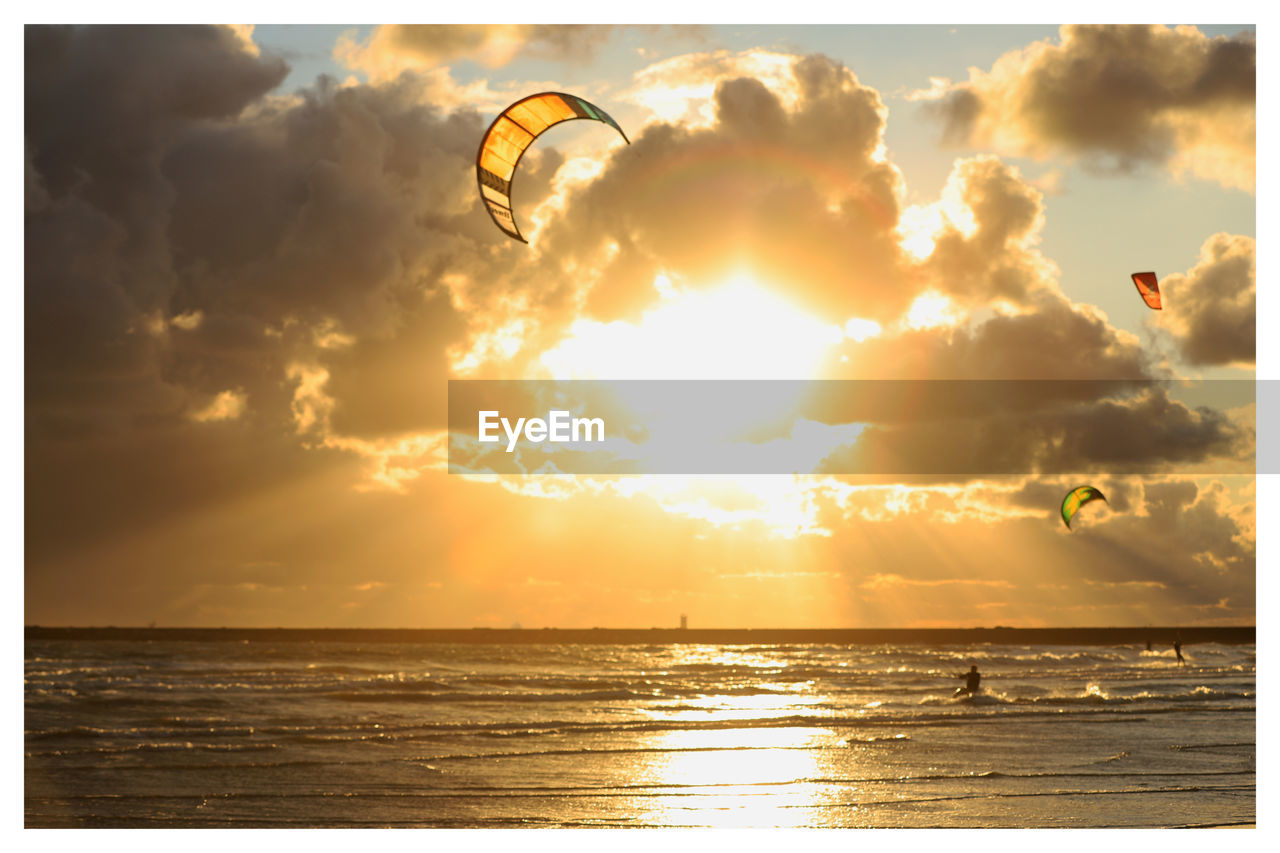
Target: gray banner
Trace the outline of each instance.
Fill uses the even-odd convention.
[[[1122,380],[1037,381],[883,380],[777,381],[543,381],[457,380],[449,382],[450,473],[746,475],[773,474],[824,474],[961,478],[998,475],[1215,473],[1254,474],[1259,395],[1274,421],[1276,396],[1269,383],[1246,380],[1178,381]],[[1271,462],[1257,471],[1276,471],[1275,450],[1257,458]]]

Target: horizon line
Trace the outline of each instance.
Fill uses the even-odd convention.
[[[461,626],[292,626],[270,625],[238,626],[188,625],[70,625],[24,624],[23,631],[154,630],[213,631],[391,631],[406,632],[421,631],[444,632],[487,631],[512,632],[561,631],[586,632],[634,632],[667,631],[688,633],[707,632],[749,632],[754,631],[787,632],[952,631],[1064,631],[1179,630],[1197,631],[1214,630],[1257,630],[1256,622],[1249,624],[1164,624],[1067,626],[1063,625],[1029,626],[986,625],[964,626],[945,625],[935,626],[838,626],[816,627],[756,627],[608,626],[573,627],[563,626],[524,627],[520,625],[498,626],[483,625]]]

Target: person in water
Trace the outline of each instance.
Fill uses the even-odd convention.
[[[980,689],[981,675],[978,671],[976,665],[972,665],[968,673],[957,676],[959,678],[965,679],[965,687],[961,690],[956,692],[963,692],[972,695],[978,693]]]
[[[1182,665],[1186,662],[1181,651],[1182,645],[1180,636],[1180,632],[1173,645],[1178,665]]]

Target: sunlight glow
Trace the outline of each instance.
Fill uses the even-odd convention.
[[[655,290],[664,301],[677,298],[679,294],[673,285],[668,276],[660,274],[655,277],[653,284]]]
[[[744,274],[710,290],[682,289],[666,275],[658,275],[652,283],[662,300],[637,323],[579,320],[570,328],[570,335],[540,357],[542,363],[557,379],[801,379],[815,376],[825,356],[844,339],[846,331],[813,318]],[[669,513],[702,520],[720,528],[760,523],[773,536],[788,538],[809,535],[827,536],[831,533],[820,525],[810,489],[793,477],[634,477],[614,485],[622,492],[633,491],[650,495]],[[793,452],[796,443],[805,443],[819,459],[836,446],[852,440],[861,427],[837,429],[807,424],[800,433],[778,440],[779,453]],[[855,335],[879,333],[879,324],[857,319],[850,324]],[[797,401],[783,398],[798,391],[784,386],[773,391],[780,395],[773,408],[781,412]],[[648,416],[663,417],[661,410]]]
[[[515,319],[494,329],[479,334],[472,340],[470,348],[464,352],[456,348],[449,351],[451,369],[459,376],[465,376],[487,362],[493,360],[505,361],[511,359],[521,348],[526,330],[526,322],[522,319]]]
[[[845,337],[856,342],[861,342],[869,338],[878,336],[882,330],[881,325],[874,321],[857,317],[848,319],[845,325],[844,332]]]
[[[761,525],[771,536],[782,539],[793,539],[800,536],[830,536],[830,531],[821,525],[819,511],[822,482],[809,478],[769,476],[704,477],[646,476],[610,481],[613,490],[622,495],[646,494],[670,514],[705,521],[713,526],[735,528],[755,524]]]
[[[691,127],[706,127],[713,124],[716,116],[715,93],[718,82],[726,77],[754,77],[762,81],[780,100],[786,109],[793,110],[802,92],[793,69],[793,58],[787,54],[760,49],[735,53],[721,50],[710,53],[687,54],[659,61],[636,73],[637,86],[626,94],[626,98],[651,112],[657,120],[668,122],[682,122]]]
[[[938,238],[950,228],[967,240],[977,232],[977,222],[974,212],[964,198],[962,183],[954,176],[944,186],[940,200],[928,204],[912,205],[902,211],[897,228],[900,246],[917,260],[925,260],[932,255]]]
[[[530,210],[528,214],[528,239],[536,245],[540,234],[552,222],[564,213],[570,192],[595,180],[604,170],[610,148],[623,144],[620,139],[605,137],[601,139],[591,138],[571,149],[565,143],[573,143],[573,139],[555,139],[563,150],[578,150],[586,152],[578,156],[569,157],[556,171],[552,179],[552,191],[545,200]],[[555,133],[555,127],[548,131],[549,136]]]
[[[570,327],[570,336],[541,356],[541,362],[556,379],[796,379],[813,377],[824,357],[844,337],[840,329],[811,317],[744,275],[712,290],[675,291],[669,279],[660,275],[653,287],[665,296],[662,304],[645,314],[639,323],[578,320]]]
[[[935,244],[935,235],[942,229],[944,221],[941,209],[935,205],[914,205],[903,210],[898,223],[899,244],[915,259],[922,260],[932,254]]]
[[[922,329],[952,324],[955,320],[950,310],[952,304],[950,299],[944,295],[931,291],[920,295],[912,304],[905,317],[905,325],[913,329]]]
[[[205,407],[189,414],[192,420],[202,423],[238,419],[246,408],[247,398],[242,389],[222,391]]]

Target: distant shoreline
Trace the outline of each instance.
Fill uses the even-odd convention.
[[[637,629],[504,629],[482,628],[463,629],[239,628],[191,628],[59,627],[25,626],[25,640],[220,642],[313,642],[425,644],[595,644],[648,645],[693,644],[736,645],[816,644],[829,645],[961,645],[984,644],[1011,645],[1129,645],[1151,643],[1156,648],[1167,648],[1180,632],[1184,646],[1200,643],[1245,644],[1256,643],[1256,627],[1163,627],[1060,628],[816,629],[689,629],[667,628]]]

